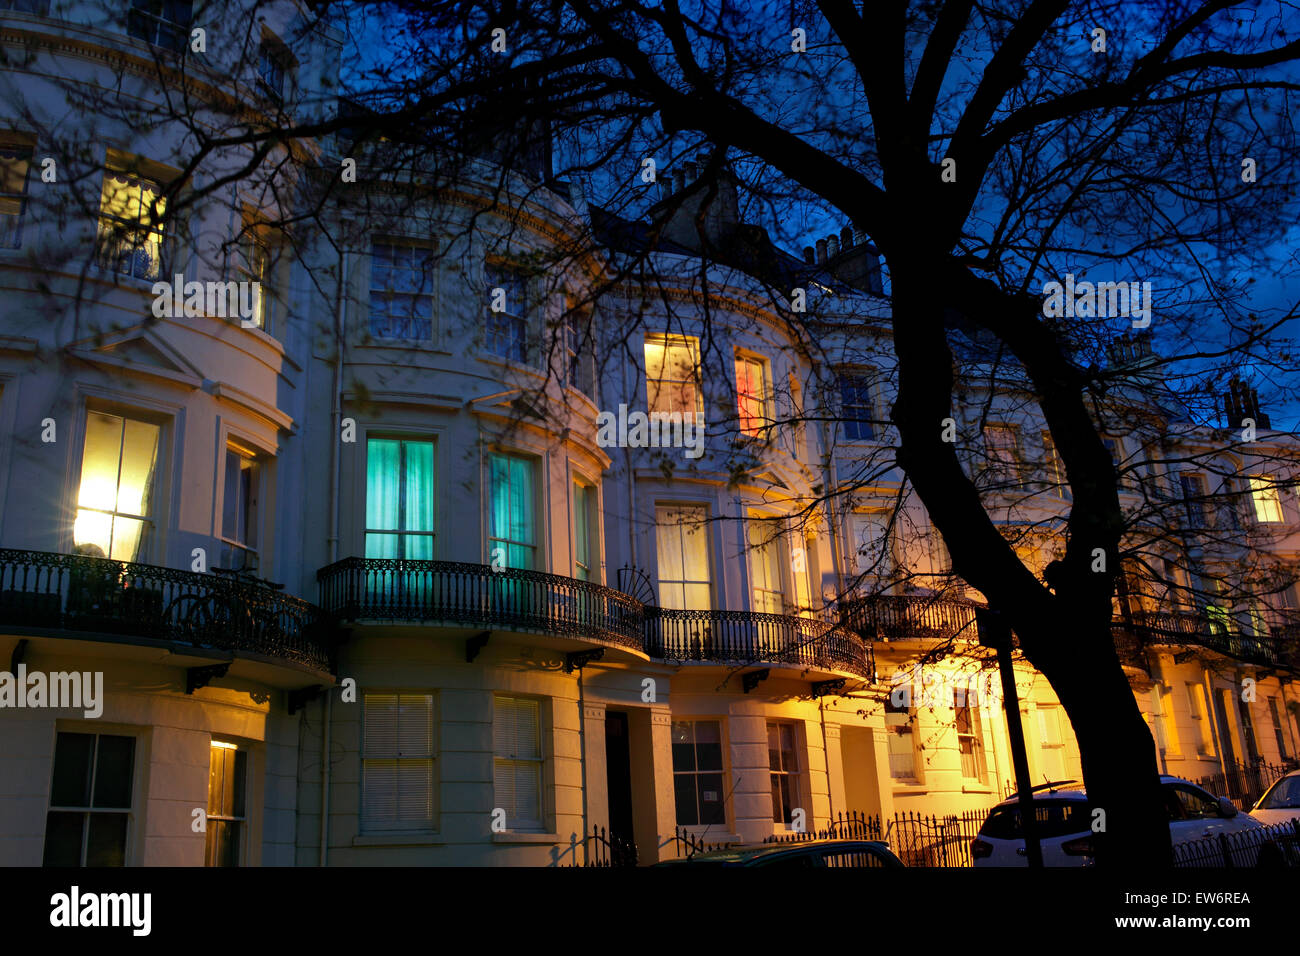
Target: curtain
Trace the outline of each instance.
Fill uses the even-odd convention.
[[[399,526],[401,472],[400,463],[400,441],[386,439],[370,439],[367,450],[367,497],[366,528],[371,529],[397,530]],[[366,538],[366,558],[401,558],[399,535],[367,533]]]

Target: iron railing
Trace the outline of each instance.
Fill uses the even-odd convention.
[[[519,627],[593,638],[639,650],[644,647],[642,606],[629,595],[597,584],[531,570],[505,568],[495,572],[490,566],[453,562],[398,559],[367,559],[346,558],[319,570],[320,600],[323,610],[348,620],[373,619],[481,626]]]
[[[315,606],[262,584],[201,573],[88,556],[0,548],[0,623],[22,627],[128,635],[232,652],[254,653],[289,661],[323,671],[332,671],[332,648],[327,620]]]
[[[961,631],[971,642],[977,639],[974,624],[976,603],[924,595],[877,595],[864,598],[849,598],[840,602],[838,613],[843,625],[868,641],[936,638],[943,640]]]
[[[1220,833],[1202,839],[1176,844],[1173,848],[1174,866],[1180,868],[1249,868],[1276,869],[1300,867],[1300,819],[1287,822],[1230,833]]]
[[[911,812],[895,813],[892,819],[855,812],[842,813],[831,820],[827,827],[815,832],[773,834],[765,843],[788,843],[819,839],[882,841],[908,867],[968,867],[973,865],[969,846],[988,816],[988,811],[970,811],[939,816]]]
[[[671,661],[709,661],[741,665],[759,662],[785,663],[845,671],[867,677],[873,676],[871,648],[868,644],[835,625],[816,618],[763,613],[714,610],[678,610],[647,606],[645,610],[645,645],[648,656]]]
[[[1278,666],[1285,663],[1281,654],[1281,642],[1272,636],[1247,636],[1235,630],[1228,631],[1223,624],[1213,622],[1205,615],[1189,612],[1156,612],[1142,611],[1132,613],[1130,617],[1114,623],[1114,629],[1128,631],[1145,644],[1199,645],[1242,661]]]
[[[1194,783],[1218,797],[1226,797],[1231,800],[1243,811],[1249,811],[1273,782],[1297,767],[1293,761],[1285,765],[1272,764],[1259,760],[1247,764],[1237,763],[1229,764],[1226,769],[1198,779]]]

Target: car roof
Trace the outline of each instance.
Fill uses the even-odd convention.
[[[879,841],[828,839],[811,839],[797,841],[762,844],[746,845],[699,853],[678,862],[695,861],[724,863],[733,861],[744,862],[767,856],[796,851],[803,852],[823,848],[843,848],[847,850],[855,847],[870,846],[892,854],[887,844]]]
[[[1087,797],[1084,784],[1074,781],[1063,781],[1057,784],[1034,790],[1030,796],[1034,799],[1062,799],[1070,801],[1085,801]],[[1162,785],[1171,783],[1182,784],[1200,789],[1198,785],[1187,779],[1165,774],[1160,774],[1160,781]],[[1010,806],[1018,803],[1020,795],[1014,794],[996,805],[997,807]]]

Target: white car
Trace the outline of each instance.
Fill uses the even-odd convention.
[[[1250,816],[1264,825],[1287,823],[1300,818],[1300,769],[1284,775],[1272,784],[1250,811]]]
[[[1044,866],[1091,866],[1093,855],[1091,807],[1082,784],[1068,781],[1035,789],[1033,796]],[[1165,792],[1172,842],[1178,844],[1226,833],[1233,833],[1263,827],[1259,821],[1239,812],[1228,799],[1216,797],[1187,780],[1162,774],[1160,779]],[[1020,821],[1018,796],[1013,796],[994,807],[971,845],[972,864],[979,867],[1027,866],[1027,861]]]

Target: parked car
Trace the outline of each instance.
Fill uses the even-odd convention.
[[[1090,866],[1093,858],[1092,809],[1082,784],[1070,781],[1035,789],[1033,796],[1044,866]],[[1161,775],[1173,843],[1178,844],[1224,833],[1234,833],[1262,827],[1260,822],[1241,812],[1226,798],[1218,798],[1186,779]],[[1013,796],[994,807],[970,846],[974,866],[1027,866],[1026,851],[1020,825],[1019,797]]]
[[[1300,819],[1300,770],[1295,770],[1282,776],[1269,787],[1250,811],[1250,816],[1265,825],[1285,823]]]
[[[766,844],[736,847],[696,854],[688,858],[666,861],[655,864],[661,866],[781,867],[786,868],[857,867],[902,868],[905,864],[883,843],[872,841],[842,840],[810,840],[802,842]]]

